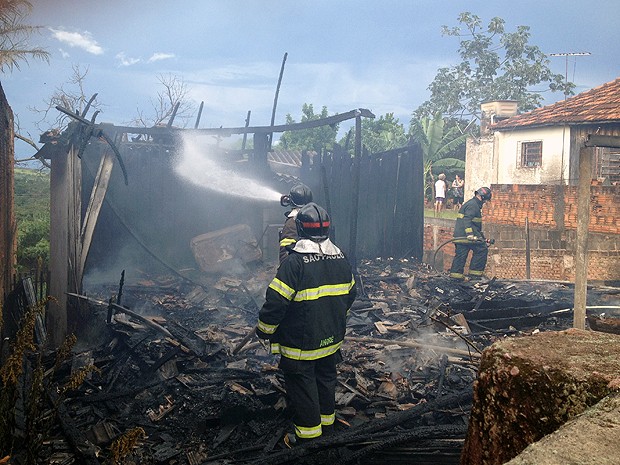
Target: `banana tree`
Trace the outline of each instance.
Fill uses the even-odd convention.
[[[412,121],[411,132],[412,137],[420,144],[423,153],[424,161],[424,174],[425,196],[433,198],[434,180],[433,168],[444,170],[449,169],[459,171],[465,171],[465,162],[456,158],[444,157],[465,142],[468,134],[462,134],[458,127],[452,127],[446,131],[445,126],[445,121],[440,113],[436,113],[432,118],[424,117],[419,120]]]

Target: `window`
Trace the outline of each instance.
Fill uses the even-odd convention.
[[[529,142],[521,142],[521,167],[540,167],[542,163],[542,141],[533,141]]]

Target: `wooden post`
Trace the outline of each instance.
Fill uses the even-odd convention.
[[[357,231],[358,213],[359,195],[360,173],[360,166],[362,153],[361,116],[356,116],[355,137],[355,151],[353,163],[352,184],[352,199],[351,212],[350,235],[350,245],[349,256],[354,273],[357,273],[357,258],[356,254],[357,242]]]
[[[102,157],[94,183],[90,198],[89,204],[85,214],[80,237],[81,247],[81,255],[77,272],[79,287],[81,289],[85,265],[94,231],[99,215],[107,190],[114,163],[114,157],[110,152],[105,151]]]
[[[14,209],[14,121],[13,114],[0,83],[0,311],[2,310],[4,297],[11,289],[12,279],[15,272],[17,244],[17,233]]]
[[[271,122],[271,126],[273,127],[275,123],[275,118],[276,112],[279,93],[282,80],[283,76],[284,69],[288,53],[285,53],[282,61],[281,68],[277,84],[272,111]],[[271,151],[273,135],[272,131],[269,136],[268,143],[268,151]]]
[[[531,260],[530,241],[529,220],[527,216],[525,219],[525,230],[526,252],[526,265],[525,267],[526,279],[530,280],[531,276]]]
[[[77,148],[72,144],[66,152],[58,151],[51,161],[50,184],[50,269],[51,277],[49,295],[54,298],[50,301],[46,312],[48,340],[51,347],[57,347],[63,342],[68,330],[67,297],[66,293],[80,291],[76,275],[78,262],[80,255],[79,249],[81,202],[81,161],[77,156]]]
[[[578,198],[575,262],[574,318],[573,327],[579,329],[585,329],[587,290],[588,252],[587,248],[588,242],[588,230],[590,215],[590,209],[593,148],[589,147],[580,148],[579,165]]]

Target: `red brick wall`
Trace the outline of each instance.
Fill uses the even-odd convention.
[[[576,229],[577,217],[577,188],[572,186],[519,185],[492,185],[493,200],[484,207],[484,221],[499,224],[507,224],[524,226],[526,216],[531,227],[539,226],[555,228],[562,227],[561,220],[565,229]],[[592,188],[589,232],[620,234],[620,186],[607,186],[594,185]]]
[[[486,237],[496,239],[496,244],[491,247],[485,275],[508,279],[526,279],[526,240],[528,236],[525,229],[526,217],[529,225],[530,263],[530,279],[574,281],[574,257],[576,234],[576,188],[567,186],[493,185],[493,200],[483,208],[483,227]],[[593,186],[592,190],[588,248],[588,280],[620,281],[620,186]],[[442,219],[427,218],[425,222],[424,239],[424,261],[431,264],[434,256],[437,270],[449,270],[454,253],[454,245],[448,244],[435,253],[436,249],[445,241],[452,237],[454,221]]]

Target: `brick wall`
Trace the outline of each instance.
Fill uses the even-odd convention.
[[[514,185],[492,185],[493,201],[486,205],[483,213],[485,222],[523,226],[527,216],[530,227],[541,226],[562,229],[576,229],[577,221],[577,186]],[[592,188],[589,232],[620,234],[620,186],[607,186],[593,185]]]
[[[486,237],[496,239],[496,244],[491,247],[485,274],[502,278],[524,279],[526,275],[526,217],[529,227],[530,259],[530,279],[566,280],[574,281],[574,253],[576,241],[576,188],[567,186],[509,185],[493,185],[493,201],[486,205],[483,212],[483,227]],[[592,186],[588,252],[588,280],[620,281],[620,186]],[[436,256],[435,265],[437,269],[449,270],[454,253],[454,245],[447,244],[435,255],[436,248],[452,237],[454,221],[428,218],[425,222],[425,261],[432,264],[432,258]]]

